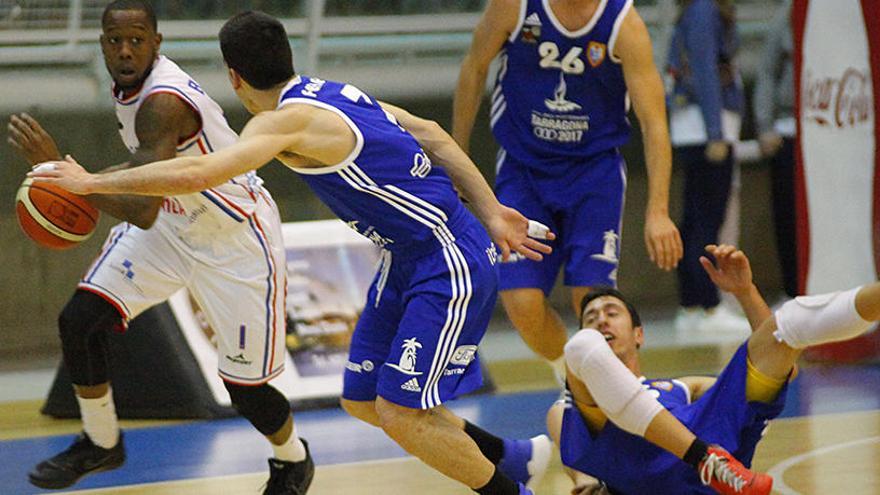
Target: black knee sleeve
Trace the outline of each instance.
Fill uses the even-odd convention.
[[[264,435],[268,436],[275,433],[281,429],[290,414],[290,406],[284,395],[273,387],[267,384],[256,386],[243,386],[224,381],[224,385],[229,393],[234,407],[240,414],[250,421],[253,426]]]
[[[84,290],[77,290],[59,315],[58,324],[64,360],[73,384],[87,386],[108,382],[107,363],[107,338],[110,331],[120,326],[123,322],[122,316],[116,308],[100,296]]]

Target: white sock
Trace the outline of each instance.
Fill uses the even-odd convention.
[[[846,291],[810,296],[800,296],[783,304],[775,313],[777,328],[774,335],[778,341],[783,342],[795,349],[801,349],[810,346],[851,339],[869,330],[875,324],[863,319],[855,309],[855,299],[860,287]]]
[[[564,386],[566,379],[566,371],[565,356],[564,354],[554,360],[549,360],[547,361],[554,373],[556,379],[560,386]]]
[[[305,447],[299,438],[294,423],[290,436],[285,442],[280,445],[276,445],[270,441],[274,453],[274,457],[280,461],[295,462],[303,461],[306,457],[306,452]]]
[[[119,437],[119,426],[112,395],[112,389],[108,389],[108,393],[99,398],[89,399],[77,396],[84,430],[94,444],[109,450],[117,444]]]

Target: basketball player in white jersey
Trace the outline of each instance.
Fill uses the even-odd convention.
[[[274,452],[265,494],[305,494],[315,469],[305,443],[297,437],[287,399],[267,382],[281,373],[284,367],[286,263],[277,207],[255,172],[248,172],[218,186],[196,193],[162,198],[96,194],[88,197],[95,206],[124,221],[115,227],[94,263],[89,268],[58,319],[63,353],[82,413],[84,430],[70,448],[34,467],[28,478],[38,487],[58,489],[70,486],[88,473],[120,467],[126,458],[116,415],[107,370],[107,333],[125,328],[128,320],[186,287],[203,309],[217,336],[219,372],[237,410],[271,441]],[[113,92],[121,137],[133,156],[124,168],[181,155],[202,155],[231,144],[238,138],[226,122],[219,106],[177,65],[158,53],[161,37],[151,5],[139,0],[118,0],[107,5],[103,15],[101,43],[106,65],[114,81]],[[11,117],[9,142],[32,164],[62,158],[52,138],[28,115]]]

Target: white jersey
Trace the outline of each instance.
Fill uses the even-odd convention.
[[[197,132],[177,144],[177,155],[202,155],[230,145],[237,140],[237,134],[228,126],[220,106],[209,97],[189,75],[167,57],[160,56],[139,91],[125,99],[114,89],[115,108],[122,140],[130,152],[134,153],[140,145],[135,132],[135,119],[140,106],[149,96],[159,93],[168,93],[177,96],[198,114],[201,124]],[[253,171],[235,178],[222,185],[197,193],[166,197],[154,226],[185,238],[200,237],[228,229],[246,221],[254,213],[256,203],[261,194],[269,195],[262,187],[262,180]]]

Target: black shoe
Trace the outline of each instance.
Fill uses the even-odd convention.
[[[269,458],[270,472],[270,477],[264,490],[262,495],[305,495],[312,481],[314,473],[314,463],[309,451],[308,444],[304,439],[300,438],[306,450],[306,457],[303,461],[295,462],[282,461],[274,458]]]
[[[39,463],[29,474],[29,481],[40,488],[53,489],[59,489],[68,487],[74,484],[81,478],[89,473],[112,470],[119,467],[125,462],[125,451],[121,432],[117,443],[114,447],[107,449],[95,445],[83,431],[69,448],[51,458]]]

